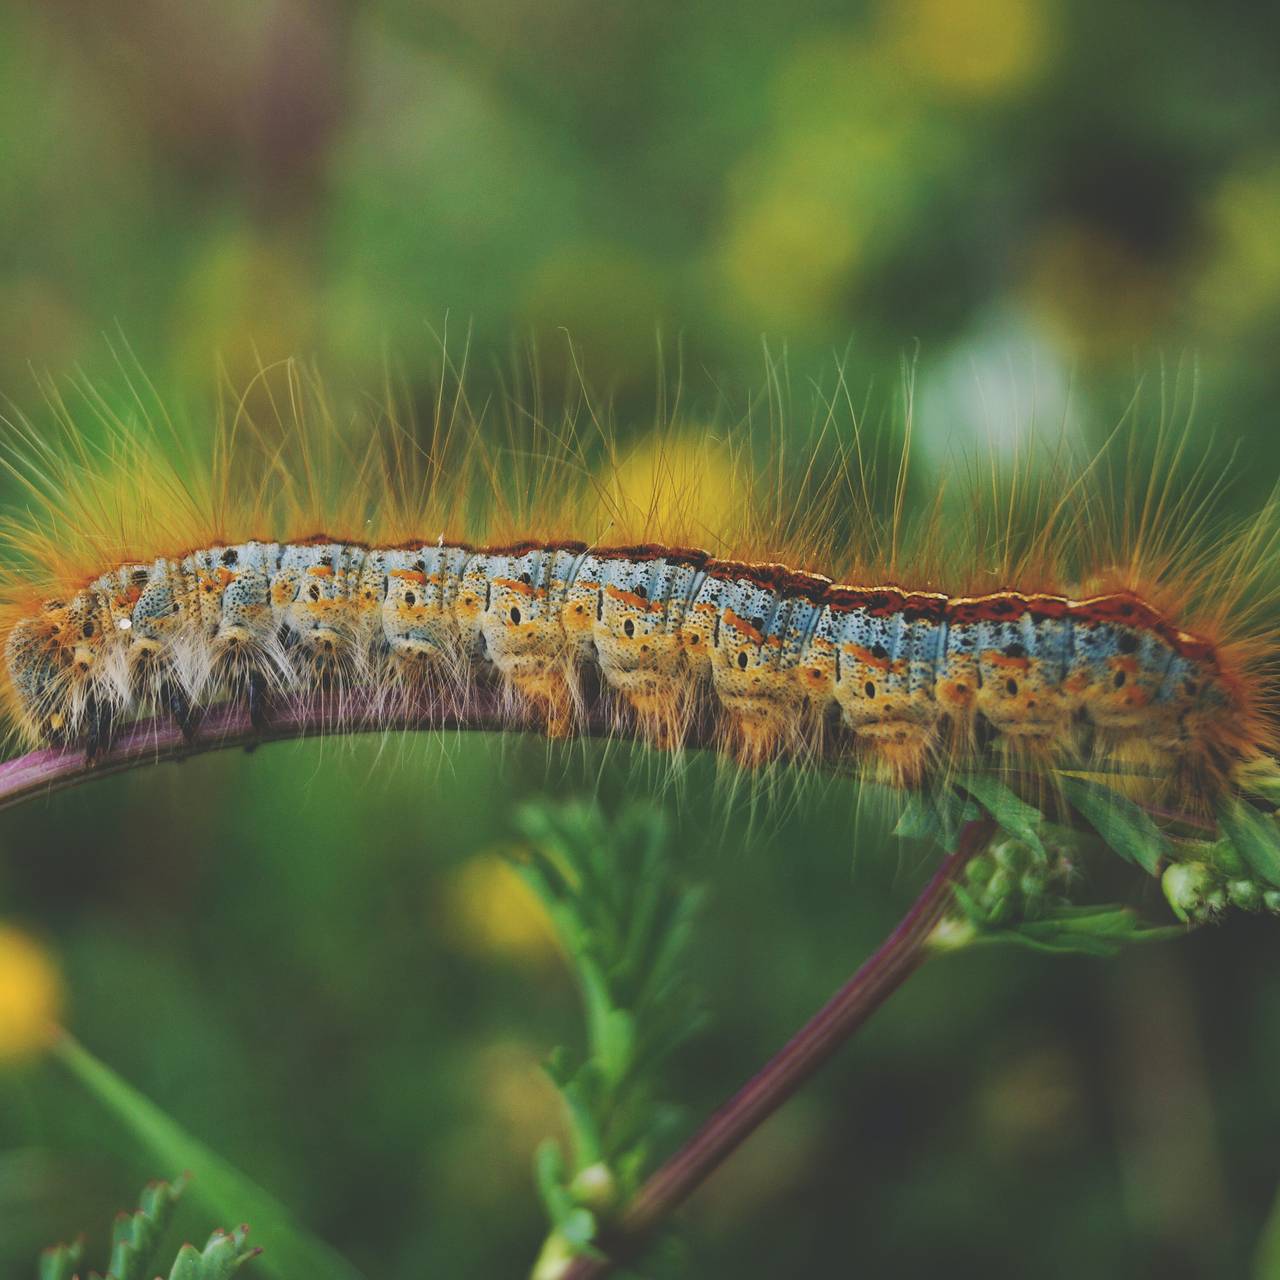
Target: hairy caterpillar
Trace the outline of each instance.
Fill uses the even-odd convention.
[[[285,699],[358,690],[392,719],[407,705],[458,708],[476,683],[499,682],[509,704],[533,712],[553,737],[578,730],[589,703],[607,699],[615,722],[661,747],[679,747],[697,722],[744,766],[783,756],[861,762],[905,785],[984,755],[1035,762],[1104,757],[1138,758],[1208,794],[1275,739],[1266,693],[1275,640],[1256,590],[1272,545],[1269,516],[1194,553],[1184,523],[1201,499],[1154,490],[1120,536],[1107,532],[1077,470],[1046,515],[1042,493],[1019,547],[974,518],[967,537],[956,536],[956,513],[937,510],[907,551],[897,511],[888,538],[874,520],[865,479],[851,483],[848,446],[818,484],[810,458],[803,483],[746,533],[710,552],[686,545],[696,521],[697,488],[660,467],[647,500],[609,491],[620,464],[608,449],[603,475],[563,433],[522,439],[509,454],[538,463],[506,473],[459,398],[418,449],[401,427],[373,431],[356,453],[328,451],[336,424],[326,410],[316,425],[297,407],[319,390],[288,369],[289,408],[274,435],[236,421],[220,433],[213,464],[165,460],[160,432],[106,415],[105,441],[89,447],[59,398],[60,433],[52,442],[20,426],[10,466],[26,483],[33,509],[6,527],[15,560],[3,588],[4,696],[11,722],[28,743],[76,743],[96,755],[123,721],[163,711],[194,735],[207,707],[241,697],[260,723]],[[840,514],[892,552],[878,568],[839,549]],[[746,502],[774,484],[742,454],[717,456]],[[552,523],[582,540],[540,533]]]

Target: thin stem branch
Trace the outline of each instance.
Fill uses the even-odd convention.
[[[546,717],[531,705],[514,704],[498,686],[474,685],[457,697],[419,700],[389,710],[385,702],[359,695],[297,697],[274,708],[264,724],[254,725],[244,704],[224,703],[207,712],[189,740],[170,716],[133,722],[118,734],[109,749],[90,761],[81,747],[41,748],[0,764],[0,809],[136,768],[230,748],[253,748],[262,744],[324,735],[426,731],[546,732]],[[586,707],[574,730],[579,737],[635,735],[634,727],[605,699],[596,699]],[[691,749],[712,745],[714,727],[695,722],[683,743]]]
[[[840,1048],[927,957],[927,939],[952,904],[953,888],[964,867],[988,842],[994,825],[986,819],[969,823],[962,831],[958,849],[945,860],[902,920],[875,953],[827,1003],[641,1187],[601,1246],[611,1252],[609,1259],[578,1257],[564,1274],[563,1280],[600,1280],[637,1249],[653,1229],[683,1202],[733,1151],[808,1080]]]

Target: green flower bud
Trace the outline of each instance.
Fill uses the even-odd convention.
[[[969,919],[956,915],[948,915],[938,922],[930,934],[928,940],[928,946],[939,951],[952,951],[961,949],[971,943],[978,934],[978,930]]]
[[[1250,869],[1232,842],[1224,837],[1204,847],[1203,859],[1223,874],[1235,877],[1248,877]]]
[[[984,855],[975,857],[968,863],[965,869],[965,876],[968,882],[975,887],[980,887],[987,884],[996,868],[992,859]]]
[[[1280,889],[1267,889],[1263,891],[1263,905],[1266,910],[1274,914],[1280,914]]]
[[[1046,891],[1048,876],[1047,870],[1042,868],[1031,868],[1023,874],[1019,881],[1019,889],[1021,894],[1028,899],[1040,896]]]
[[[1009,899],[1014,893],[1016,889],[1016,883],[1014,875],[1009,871],[1002,868],[995,871],[987,884],[983,903],[989,908],[1002,901]]]
[[[1218,881],[1212,869],[1204,863],[1195,862],[1175,863],[1168,865],[1162,877],[1162,889],[1171,908],[1178,918],[1187,923],[1198,922],[1204,918],[1207,895],[1212,892]]]
[[[1031,861],[1031,852],[1027,846],[1018,841],[1010,840],[1002,840],[992,848],[992,853],[998,866],[1008,871],[1016,874],[1028,866]]]
[[[618,1183],[613,1173],[604,1162],[597,1162],[577,1172],[568,1189],[576,1202],[602,1216],[606,1215],[617,1205],[619,1193]]]
[[[1246,911],[1255,912],[1262,909],[1264,900],[1263,889],[1257,882],[1245,879],[1235,879],[1228,882],[1226,889],[1228,899],[1233,906]]]

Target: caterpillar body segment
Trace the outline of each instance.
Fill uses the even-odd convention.
[[[483,643],[482,654],[490,660],[512,689],[540,706],[546,714],[547,732],[554,737],[570,733],[577,696],[571,647],[562,620],[566,591],[586,546],[579,544],[544,547],[531,543],[476,556],[465,572],[487,578],[486,606],[479,614],[479,632]]]
[[[660,746],[678,746],[695,716],[713,715],[732,754],[748,765],[786,754],[848,749],[904,782],[976,745],[980,726],[1004,740],[1068,752],[1084,732],[1143,743],[1182,762],[1217,766],[1237,747],[1238,696],[1211,643],[1183,631],[1134,593],[1120,591],[1084,598],[1008,591],[963,598],[899,587],[843,585],[780,565],[717,560],[701,551],[655,545],[595,549],[578,542],[526,542],[484,549],[440,540],[375,548],[320,536],[297,542],[248,542],[115,566],[66,599],[39,600],[11,624],[4,644],[10,696],[23,732],[33,742],[101,741],[104,723],[163,709],[180,716],[227,697],[269,698],[348,687],[404,692],[426,686],[459,692],[487,671],[542,713],[551,735],[572,733],[583,708],[582,675],[591,666],[646,737]]]
[[[705,580],[706,553],[655,547],[635,547],[588,554],[583,561],[566,617],[566,626],[577,626],[584,612],[591,617],[591,647],[604,681],[619,693],[639,720],[643,731],[656,743],[671,746],[681,739],[691,716],[698,710],[699,673],[685,662],[681,644],[682,625],[691,604]]]

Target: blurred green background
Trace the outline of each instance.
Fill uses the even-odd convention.
[[[866,5],[475,0],[471,4],[12,0],[0,6],[0,393],[37,406],[31,369],[113,377],[109,343],[127,343],[164,393],[200,423],[220,360],[239,382],[263,361],[310,355],[342,386],[378,390],[388,357],[427,402],[441,334],[472,345],[473,387],[498,388],[510,351],[535,347],[552,392],[564,378],[566,330],[627,431],[653,420],[655,387],[679,362],[692,406],[764,379],[763,338],[803,392],[843,362],[853,398],[889,415],[903,359],[918,360],[914,395],[929,468],[931,439],[1019,433],[1034,419],[1105,433],[1139,385],[1198,389],[1195,435],[1241,448],[1240,514],[1275,482],[1280,313],[1280,11],[1250,2],[911,0]],[[529,1173],[533,1146],[559,1123],[539,1059],[577,1031],[573,986],[518,885],[493,857],[519,796],[599,789],[610,804],[649,789],[649,775],[576,748],[452,739],[275,747],[116,778],[0,817],[0,918],[39,938],[65,975],[69,1024],[92,1050],[287,1203],[373,1277],[521,1275],[543,1231]],[[1248,1274],[1279,1177],[1280,952],[1274,922],[1245,921],[1106,963],[991,950],[931,966],[697,1197],[687,1216],[691,1276],[800,1274],[1211,1277]],[[844,784],[748,815],[719,794],[705,762],[673,804],[691,875],[713,886],[696,951],[713,1025],[679,1061],[671,1091],[697,1117],[718,1102],[812,1010],[891,926],[925,871],[926,851],[899,849]],[[37,1062],[0,1071],[0,1270],[18,1277],[39,1245],[105,1221],[157,1168],[55,1071]]]

